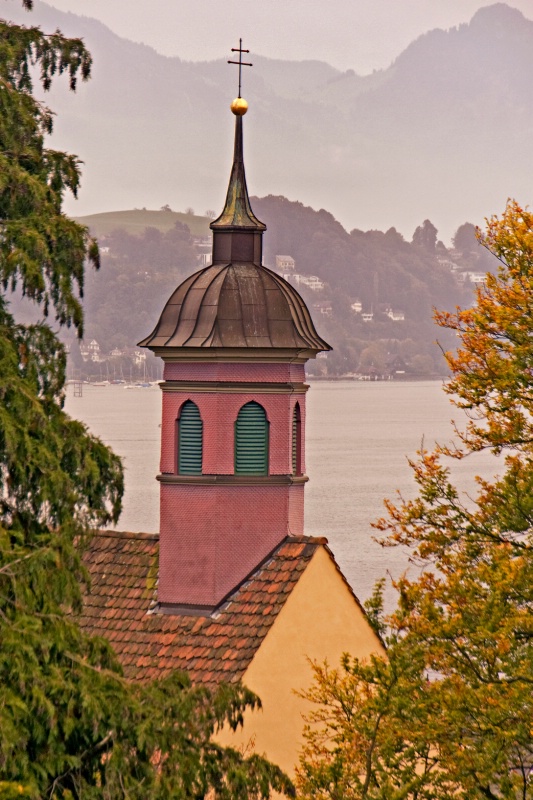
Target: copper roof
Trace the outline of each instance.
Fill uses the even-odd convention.
[[[156,601],[158,550],[158,536],[154,534],[121,533],[102,531],[94,536],[84,558],[90,577],[90,588],[86,588],[81,623],[87,634],[105,636],[114,648],[128,677],[139,681],[162,676],[176,669],[188,670],[193,682],[213,685],[221,681],[232,682],[240,680],[285,603],[318,547],[326,544],[326,539],[303,537],[288,538],[278,546],[270,558],[247,579],[212,616],[202,617],[179,614],[171,615],[157,612]]]
[[[209,225],[213,230],[213,264],[187,278],[170,297],[153,332],[138,344],[150,348],[263,348],[306,351],[306,359],[314,353],[332,348],[318,335],[306,305],[296,290],[280,276],[261,265],[262,235],[266,226],[255,217],[250,204],[246,183],[243,155],[242,117],[236,116],[234,158],[225,205],[221,215]]]
[[[251,208],[246,181],[243,154],[243,120],[241,116],[236,116],[235,127],[234,159],[224,208],[219,217],[210,224],[210,228],[216,231],[222,229],[256,230],[261,231],[266,230],[266,225],[257,219]]]
[[[283,348],[321,351],[332,349],[318,334],[306,305],[294,287],[271,270],[253,263],[214,264],[188,277],[175,291],[168,301],[153,332],[138,344],[145,347],[256,348]]]

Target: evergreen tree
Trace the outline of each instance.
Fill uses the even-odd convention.
[[[388,534],[388,543],[410,546],[413,558],[423,567],[419,579],[398,581],[399,603],[384,629],[378,593],[369,606],[370,617],[386,638],[388,658],[374,657],[369,665],[347,658],[339,672],[330,673],[317,666],[315,687],[308,696],[319,704],[315,716],[327,727],[320,735],[310,726],[300,776],[303,798],[348,798],[428,800],[526,800],[533,797],[533,499],[533,214],[510,202],[501,219],[492,218],[481,241],[500,259],[499,275],[487,275],[487,286],[479,288],[475,307],[437,315],[437,323],[459,335],[460,350],[446,355],[453,376],[445,388],[457,406],[467,411],[469,420],[456,445],[422,453],[413,466],[419,490],[417,498],[387,504],[389,515],[377,527]],[[482,449],[501,456],[494,468],[502,473],[491,481],[479,479],[477,498],[464,498],[451,481],[441,457],[463,458]]]
[[[476,237],[476,228],[472,223],[466,222],[459,226],[452,239],[453,247],[462,254],[468,256],[469,254],[477,252],[479,248],[479,243]]]
[[[75,623],[75,612],[80,606],[80,583],[85,576],[81,560],[82,547],[93,529],[118,519],[123,488],[121,461],[80,423],[69,418],[63,410],[65,352],[56,335],[45,322],[26,327],[16,323],[7,306],[8,291],[17,287],[62,326],[72,326],[81,336],[83,319],[81,300],[85,259],[98,266],[98,250],[85,229],[61,213],[64,191],[77,192],[80,168],[76,157],[46,148],[45,138],[52,130],[52,114],[32,95],[32,78],[36,69],[46,90],[55,74],[66,73],[74,90],[78,76],[87,79],[92,61],[81,40],[0,21],[0,323],[0,798],[201,798],[211,790],[220,798],[267,797],[271,787],[292,792],[291,784],[278,769],[259,757],[245,759],[240,753],[214,745],[212,735],[219,725],[240,725],[244,708],[257,706],[259,700],[242,686],[222,687],[216,691],[192,687],[186,676],[176,675],[149,685],[134,685],[125,680],[113,653],[104,640],[85,636]],[[32,0],[22,0],[29,10]]]
[[[430,220],[426,219],[421,226],[417,227],[413,235],[412,243],[417,246],[422,248],[430,252],[434,252],[436,248],[438,231],[436,227],[432,224]]]

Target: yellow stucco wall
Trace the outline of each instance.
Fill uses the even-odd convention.
[[[338,666],[341,655],[346,651],[363,659],[373,652],[381,652],[383,648],[324,547],[319,547],[295,587],[244,675],[243,682],[262,698],[263,710],[247,714],[244,728],[235,734],[225,731],[216,738],[224,744],[249,749],[249,742],[255,742],[255,752],[265,755],[289,773],[293,775],[302,741],[303,720],[302,716],[309,707],[308,703],[294,693],[294,689],[308,688],[313,675],[307,659],[322,661],[326,658],[331,666]]]

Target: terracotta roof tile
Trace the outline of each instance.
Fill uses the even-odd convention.
[[[187,669],[193,681],[212,684],[224,681],[234,682],[240,680],[276,618],[317,548],[328,540],[305,537],[288,537],[276,550],[268,561],[260,566],[211,616],[201,617],[184,614],[165,614],[157,612],[155,569],[158,557],[158,536],[153,534],[123,533],[102,531],[95,535],[89,545],[84,558],[90,577],[90,585],[86,588],[81,623],[87,632],[105,636],[112,644],[124,668],[125,674],[135,680],[145,680],[162,676],[175,669]]]

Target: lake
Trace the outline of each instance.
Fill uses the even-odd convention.
[[[429,449],[435,441],[448,442],[452,435],[451,418],[461,423],[462,415],[450,402],[439,381],[391,382],[315,381],[307,394],[307,470],[310,480],[306,487],[306,534],[326,536],[341,568],[359,598],[364,601],[371,593],[375,580],[388,573],[397,576],[410,567],[406,550],[401,548],[383,549],[375,540],[371,522],[384,514],[383,498],[392,498],[398,489],[406,497],[414,495],[416,489],[407,461],[423,443]],[[154,479],[159,470],[161,391],[157,388],[126,390],[121,386],[96,387],[83,385],[83,397],[74,397],[72,385],[68,388],[65,408],[68,413],[83,421],[124,459],[126,482],[123,513],[117,528],[121,530],[153,532],[159,529],[159,483]],[[454,479],[465,491],[473,493],[476,475],[492,476],[498,469],[497,459],[487,454],[475,454],[460,462],[452,461]]]

